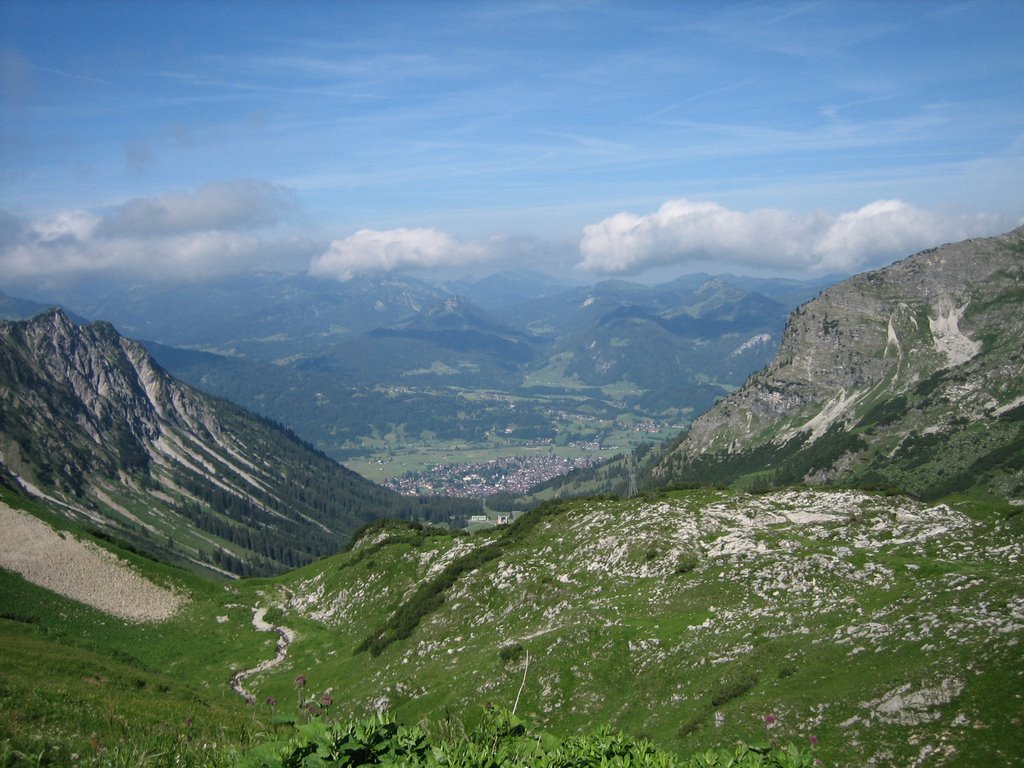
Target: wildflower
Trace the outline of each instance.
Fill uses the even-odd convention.
[[[277,702],[276,698],[272,696],[268,696],[265,701],[268,707],[273,711],[276,706]]]
[[[300,674],[296,676],[294,683],[296,688],[300,689],[304,687],[306,683],[306,678],[304,674]]]
[[[808,736],[808,740],[809,744],[813,747],[817,745],[818,743],[818,738],[814,735],[813,734]]]
[[[778,722],[775,716],[771,714],[768,714],[763,717],[764,724],[765,722],[766,727],[771,728]]]
[[[333,702],[333,697],[329,693],[325,693],[321,695],[319,701],[321,706],[325,708],[329,708]]]

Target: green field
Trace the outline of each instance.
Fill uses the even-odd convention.
[[[548,454],[571,459],[582,457],[604,460],[619,454],[629,453],[642,443],[658,443],[677,436],[689,421],[689,415],[681,411],[667,412],[654,417],[628,411],[612,412],[608,415],[592,415],[561,410],[553,416],[549,397],[512,397],[491,392],[487,393],[464,393],[463,397],[473,402],[502,399],[521,411],[546,413],[551,436],[538,439],[518,439],[513,431],[509,433],[490,432],[476,440],[440,438],[429,431],[413,435],[401,430],[374,438],[363,438],[358,447],[350,446],[343,461],[347,467],[372,480],[380,482],[411,472],[424,472],[439,465],[483,463],[497,458]],[[612,398],[617,387],[605,387],[605,392]]]

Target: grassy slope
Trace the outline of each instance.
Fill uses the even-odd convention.
[[[405,720],[472,713],[482,700],[511,705],[527,672],[519,711],[557,732],[579,731],[605,720],[676,751],[766,737],[762,716],[773,713],[780,721],[770,736],[793,741],[815,734],[830,764],[859,765],[872,758],[908,761],[924,753],[936,766],[968,751],[1000,765],[1013,763],[1024,692],[1018,643],[1024,629],[1020,537],[992,509],[974,515],[851,494],[745,497],[716,492],[689,492],[658,502],[575,502],[537,526],[531,535],[454,583],[443,606],[426,617],[409,639],[389,645],[379,657],[351,652],[369,628],[380,624],[454,547],[480,546],[481,541],[405,540],[361,556],[359,550],[288,576],[294,598],[284,620],[301,633],[287,666],[265,678],[260,689],[284,701],[295,700],[294,675],[305,674],[310,694],[330,689],[339,708],[356,713],[385,703]],[[787,507],[804,514],[827,512],[820,522],[799,524],[785,518]]]
[[[128,623],[34,585],[0,568],[0,712],[0,766],[5,758],[19,765],[17,754],[31,756],[30,764],[67,765],[75,753],[85,762],[98,754],[127,759],[129,755],[158,754],[173,748],[184,753],[216,751],[215,745],[243,742],[262,727],[252,711],[227,686],[233,670],[273,655],[274,638],[251,630],[251,607],[239,601],[238,591],[183,570],[131,554],[101,539],[95,543],[117,552],[151,580],[186,592],[192,600],[174,618],[160,623]],[[33,511],[55,526],[77,535],[85,535],[72,524],[39,512],[39,507],[4,492],[4,502]],[[216,616],[229,617],[221,624]]]
[[[264,703],[249,708],[227,688],[231,672],[273,656],[275,636],[251,630],[251,608],[279,603],[271,615],[299,632],[284,665],[249,681],[260,702],[276,697],[278,716],[295,713],[297,700],[332,692],[332,716],[357,715],[387,705],[405,722],[451,718],[472,723],[484,701],[511,707],[525,678],[518,712],[555,733],[583,732],[604,721],[685,754],[698,747],[747,741],[820,739],[819,753],[829,765],[900,764],[1024,764],[1018,749],[1024,697],[1020,641],[1024,636],[1024,526],[1016,508],[964,502],[951,509],[858,494],[788,493],[757,497],[708,489],[626,501],[578,501],[544,509],[523,524],[470,538],[424,534],[408,527],[376,529],[353,550],[280,577],[219,585],[143,560],[138,567],[187,587],[194,601],[174,619],[159,625],[128,625],[0,573],[0,654],[0,708],[14,714],[0,726],[0,759],[7,738],[24,753],[56,743],[54,754],[89,754],[94,740],[111,749],[166,749],[241,742],[266,729],[270,713]],[[409,638],[392,643],[377,656],[352,650],[418,590],[436,581],[455,562],[485,547],[496,556],[458,574],[438,607],[424,616]],[[766,713],[779,719],[769,734],[763,722]],[[299,673],[309,680],[301,691],[293,683]]]

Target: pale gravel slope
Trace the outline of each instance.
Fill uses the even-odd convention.
[[[126,563],[111,553],[90,542],[77,539],[70,534],[60,533],[36,518],[0,502],[0,529],[5,533],[0,539],[0,567],[19,573],[28,581],[126,620],[136,622],[159,621],[169,618],[187,601],[184,596],[154,584],[138,574]]]

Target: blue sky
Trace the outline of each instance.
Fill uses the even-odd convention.
[[[445,275],[462,268],[484,273],[519,265],[590,281],[610,277],[651,280],[698,270],[798,276],[861,271],[943,242],[1004,231],[1024,223],[1024,2],[414,2],[69,2],[2,0],[0,15],[0,290],[103,276],[171,281],[264,269],[308,270],[329,280],[382,271]]]

